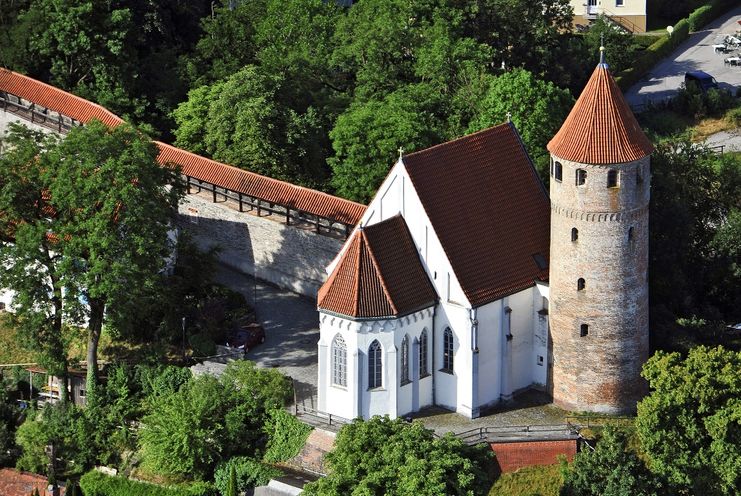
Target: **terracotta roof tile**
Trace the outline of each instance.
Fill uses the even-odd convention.
[[[417,250],[403,217],[398,215],[384,221],[356,231],[331,275],[318,293],[318,307],[326,311],[355,318],[379,318],[405,315],[430,306],[438,299],[421,263]]]
[[[9,468],[2,468],[0,471],[0,494],[3,496],[29,496],[36,488],[42,496],[47,494],[46,490],[48,486],[48,482],[46,477],[32,473],[24,472]],[[60,488],[60,495],[65,493],[64,488]]]
[[[547,262],[549,253],[550,211],[549,200],[513,124],[503,124],[424,150],[406,155],[402,159],[417,193],[467,298],[473,306],[479,306],[529,287],[537,280],[547,280],[548,270],[537,265],[532,255],[541,254]]]
[[[0,90],[7,92],[44,107],[72,118],[84,124],[95,118],[110,126],[116,126],[124,122],[121,118],[101,106],[52,86],[15,72],[0,67]]]
[[[605,64],[599,64],[561,128],[546,147],[553,155],[562,159],[589,164],[607,164],[631,162],[652,154],[653,146],[643,132]]]
[[[263,176],[211,160],[160,142],[156,142],[160,149],[159,162],[164,163],[171,162],[180,165],[186,174],[196,179],[267,201],[350,225],[357,224],[365,211],[364,205],[313,190]],[[9,70],[0,67],[0,91],[5,91],[84,123],[96,118],[110,126],[115,126],[124,122],[121,118],[96,104],[49,85]]]

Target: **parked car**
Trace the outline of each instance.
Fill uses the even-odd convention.
[[[251,323],[242,326],[230,336],[226,344],[227,346],[244,350],[245,353],[259,344],[264,343],[266,335],[262,326],[258,323]]]
[[[691,71],[685,73],[685,86],[688,88],[693,85],[699,89],[702,93],[706,93],[709,89],[719,89],[718,83],[714,77],[703,71]]]

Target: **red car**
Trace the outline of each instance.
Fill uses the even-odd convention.
[[[226,344],[230,347],[243,349],[245,353],[256,346],[258,344],[264,343],[265,339],[265,333],[263,327],[257,323],[252,323],[241,326],[239,330],[232,334]]]

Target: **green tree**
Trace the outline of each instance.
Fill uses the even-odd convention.
[[[639,457],[629,446],[629,437],[626,431],[608,424],[601,433],[601,437],[593,450],[586,448],[577,453],[572,465],[562,462],[562,470],[564,482],[560,492],[561,496],[650,496],[663,494],[660,481],[650,471]]]
[[[62,336],[63,318],[75,320],[74,305],[69,303],[72,292],[64,293],[62,260],[58,252],[58,238],[48,234],[57,230],[58,214],[49,206],[47,174],[44,163],[38,159],[58,146],[58,140],[52,135],[30,130],[23,126],[11,125],[9,132],[0,145],[4,152],[0,156],[0,246],[0,262],[4,269],[0,274],[0,286],[14,290],[15,324],[26,346],[35,351],[38,360],[51,373],[63,378],[66,385],[67,371],[67,351]],[[67,388],[63,387],[62,399],[67,400]]]
[[[337,437],[334,450],[327,455],[326,459],[331,469],[328,476],[305,486],[304,491],[307,495],[345,496],[350,495],[377,495],[392,494],[402,496],[425,495],[464,495],[485,494],[489,489],[490,483],[485,471],[485,466],[492,453],[488,446],[469,447],[451,435],[437,438],[419,422],[407,423],[401,419],[391,420],[387,417],[375,417],[367,421],[358,419],[343,427]]]
[[[605,59],[608,63],[612,73],[615,74],[629,67],[633,64],[635,57],[635,48],[632,34],[620,29],[616,29],[614,24],[603,15],[600,15],[595,21],[590,24],[589,30],[584,37],[585,44],[588,50],[590,60],[593,66],[599,62],[600,58],[599,46],[605,46]]]
[[[474,132],[506,121],[509,113],[541,177],[545,180],[548,176],[549,154],[545,146],[560,128],[573,105],[574,101],[568,90],[561,89],[552,83],[539,80],[530,72],[520,69],[515,69],[492,79],[487,92],[478,106],[478,114],[469,125],[469,132]]]
[[[182,193],[176,169],[157,164],[157,147],[147,138],[126,124],[110,129],[98,121],[91,121],[86,126],[73,129],[58,145],[40,157],[52,206],[58,214],[55,249],[61,257],[62,284],[70,294],[82,295],[82,301],[76,300],[88,318],[88,394],[94,394],[97,371],[98,346],[104,321],[120,332],[126,332],[130,314],[137,311],[137,300],[157,283],[166,260],[173,248],[168,240],[171,216]]]
[[[360,202],[368,201],[380,185],[399,154],[399,147],[408,152],[427,147],[442,141],[441,123],[433,113],[437,100],[432,94],[429,85],[419,84],[402,88],[379,101],[352,104],[338,119],[330,135],[336,155],[328,160],[333,170],[332,183],[339,195]]]
[[[667,479],[674,489],[674,494],[733,495],[741,485],[741,374],[741,353],[729,351],[722,348],[697,347],[684,359],[677,353],[658,352],[644,366],[643,375],[649,382],[652,393],[639,403],[636,424],[642,447],[649,459],[652,470]]]

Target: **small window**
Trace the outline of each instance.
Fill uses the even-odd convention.
[[[577,282],[577,289],[578,291],[582,291],[585,290],[585,279],[583,278],[579,278]]]
[[[443,372],[453,373],[454,359],[454,344],[453,335],[451,330],[449,327],[445,329],[443,337]]]
[[[559,162],[555,162],[554,167],[554,177],[556,181],[561,182],[562,180],[562,164]]]
[[[578,231],[578,229],[574,227],[574,228],[571,229],[571,240],[572,242],[576,242],[577,241],[579,236]]]
[[[332,347],[332,383],[335,385],[345,387],[347,386],[347,376],[346,372],[347,366],[347,349],[345,341],[341,335],[337,334],[333,340]]]
[[[588,324],[581,324],[580,329],[580,336],[583,337],[587,336],[589,332],[589,328]]]
[[[401,354],[400,358],[401,364],[401,370],[400,378],[401,386],[410,382],[409,375],[409,336],[405,335],[401,343]]]
[[[537,266],[540,270],[544,270],[548,268],[548,264],[545,258],[542,254],[538,253],[537,253],[533,255],[533,258]]]
[[[540,355],[538,355],[537,360],[537,362],[539,366],[543,366],[544,361],[544,357]]]
[[[607,180],[607,187],[609,188],[613,188],[618,187],[618,173],[616,170],[612,169],[608,171]]]
[[[642,172],[640,168],[638,168],[636,172],[636,184],[639,185],[643,184],[643,179]]]
[[[84,389],[80,389],[79,392],[79,396],[80,398],[84,398],[86,395],[86,391]]]
[[[624,4],[624,0],[616,0],[616,4],[615,2],[616,7],[622,7]]]
[[[420,377],[424,377],[429,375],[428,362],[428,343],[427,330],[423,330],[420,336],[419,343],[419,349]]]
[[[575,179],[576,177],[576,186],[580,186],[585,184],[587,175],[587,171],[582,169],[577,169]]]
[[[631,241],[634,239],[634,227],[630,227],[628,231],[628,240]]]

